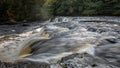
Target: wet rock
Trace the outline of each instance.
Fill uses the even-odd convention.
[[[82,53],[84,54],[74,54],[63,58],[59,63],[60,64],[62,68],[119,68],[113,65],[111,65],[106,61],[97,57],[94,57],[86,53]]]
[[[112,43],[117,43],[117,39],[113,38],[109,39],[105,39],[109,42]]]
[[[97,32],[97,29],[94,27],[87,27],[88,31]]]
[[[95,52],[96,55],[106,60],[110,63],[119,67],[120,67],[119,62],[120,64],[119,60],[120,62],[120,43],[115,43],[117,44],[107,44],[103,46],[100,46],[96,47]]]
[[[104,39],[99,42],[98,45],[99,46],[105,46],[107,44],[114,44],[119,42],[117,38],[107,38],[109,39]]]
[[[22,23],[21,26],[31,26],[27,23]]]
[[[31,61],[27,62],[23,61],[25,62],[12,63],[6,63],[0,62],[0,68],[50,68],[50,65],[46,63],[42,63],[41,61],[41,63],[29,62]]]

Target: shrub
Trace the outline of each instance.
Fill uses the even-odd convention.
[[[39,15],[40,17],[40,9],[44,1],[45,0],[1,0],[0,3],[0,18],[1,16],[0,20],[2,21],[11,20],[11,19],[16,20],[31,20],[37,18]]]
[[[0,0],[0,21],[13,20],[34,20],[42,18],[48,18],[56,16],[72,16],[89,15],[120,15],[120,0]]]
[[[118,0],[46,0],[46,2],[43,7],[43,9],[45,9],[43,14],[46,14],[46,16],[60,16],[58,15],[65,16],[72,16],[76,15],[74,16],[87,15],[120,15],[119,10],[120,12],[120,1]]]

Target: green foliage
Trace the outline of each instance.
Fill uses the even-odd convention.
[[[99,12],[103,7],[103,2],[100,0],[95,1],[89,0],[84,0],[83,3],[84,8],[82,13],[80,14],[87,15],[97,15]]]
[[[42,5],[42,9],[41,12],[43,17],[46,18],[52,17],[56,12],[57,8],[59,5],[59,0],[46,0],[43,6]]]
[[[39,15],[40,17],[40,10],[42,9],[40,9],[43,4],[44,0],[1,0],[0,3],[0,18],[1,16],[0,20],[2,21],[7,20],[12,20],[10,19],[15,20],[31,20],[37,18]]]
[[[33,20],[43,18],[48,18],[56,16],[72,16],[89,15],[120,15],[120,0],[0,0],[0,21],[3,20],[3,21],[10,20]]]
[[[120,15],[120,0],[46,0],[46,2],[43,7],[45,10],[46,8],[45,13],[46,14],[49,16],[56,16],[60,15],[65,16],[65,15],[69,16],[69,15],[71,16],[76,15],[74,16],[85,15]]]

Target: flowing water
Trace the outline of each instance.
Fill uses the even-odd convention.
[[[119,46],[120,36],[120,18],[118,17],[57,17],[51,21],[50,20],[45,22],[45,23],[40,24],[40,26],[43,30],[44,29],[45,34],[47,34],[48,39],[41,39],[37,40],[34,44],[29,44],[31,51],[30,55],[21,59],[21,61],[26,62],[40,63],[44,63],[49,64],[51,68],[61,68],[65,66],[67,68],[91,68],[91,66],[98,68],[119,68],[120,50],[119,52],[120,44]],[[20,42],[20,43],[24,43],[26,41],[34,40],[39,37],[40,37],[40,34],[38,33],[34,36],[28,36],[28,37],[24,42]],[[80,59],[80,56],[84,56],[84,58]],[[26,46],[21,44],[20,46]],[[79,54],[80,55],[75,55],[75,54]],[[91,64],[91,63],[95,63],[96,64]],[[86,53],[88,54],[83,54]],[[10,60],[9,56],[8,57]],[[114,53],[114,57],[113,55]],[[72,55],[72,59],[71,57]]]

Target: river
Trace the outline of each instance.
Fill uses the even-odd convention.
[[[120,17],[110,17],[106,16],[104,17],[57,17],[44,22],[45,23],[40,23],[37,25],[30,27],[31,28],[36,28],[37,26],[37,29],[42,28],[43,28],[45,33],[49,35],[49,39],[45,39],[41,40],[38,41],[33,44],[29,45],[32,51],[31,50],[31,55],[23,58],[22,61],[14,64],[8,64],[9,66],[8,65],[7,67],[7,63],[1,63],[1,68],[5,68],[14,66],[20,68],[94,68],[119,68],[120,66],[120,50],[119,52],[120,46]],[[35,38],[40,37],[37,34]],[[28,39],[27,39],[24,41],[29,40],[29,36],[28,36]],[[21,42],[19,43],[23,43],[25,42]],[[30,38],[30,39],[34,39],[32,38]],[[24,45],[19,45],[22,46]]]

